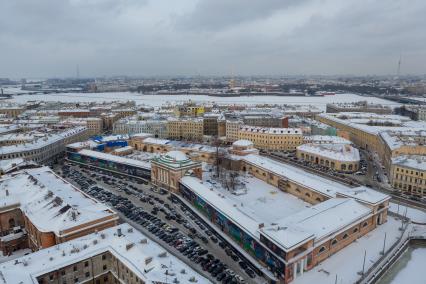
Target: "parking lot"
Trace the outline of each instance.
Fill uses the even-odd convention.
[[[116,209],[122,219],[132,225],[163,246],[169,251],[215,283],[266,283],[265,279],[259,276],[261,272],[248,261],[221,236],[209,228],[207,224],[177,199],[164,190],[159,190],[155,188],[147,181],[130,177],[125,177],[96,168],[90,168],[66,162],[54,168],[57,173],[81,189],[89,195],[106,204]]]

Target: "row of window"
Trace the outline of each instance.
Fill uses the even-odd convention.
[[[405,170],[402,168],[396,167],[396,171],[399,172],[403,173],[405,172],[406,174],[410,173],[411,175],[415,174],[417,176],[421,175],[419,176],[423,177],[424,173],[423,175],[423,172],[421,172],[410,170],[410,171],[406,169]]]
[[[332,246],[334,247],[335,246],[338,244],[338,239],[336,238],[332,240],[331,245]],[[319,250],[319,254],[324,253],[322,252],[326,251],[326,247],[324,246],[322,246]],[[347,233],[345,233],[342,238],[344,240],[346,240],[349,236],[349,234]],[[357,227],[355,227],[352,231],[353,234],[357,233],[359,231]],[[368,222],[364,222],[362,225],[363,229],[364,228],[368,226]]]

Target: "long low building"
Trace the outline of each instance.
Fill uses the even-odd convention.
[[[285,284],[290,282],[325,259],[351,243],[355,240],[373,229],[379,224],[386,221],[386,207],[378,213],[385,217],[378,222],[376,208],[355,199],[357,192],[352,193],[355,197],[333,197],[315,205],[304,202],[293,195],[282,191],[253,177],[246,182],[248,187],[245,192],[231,192],[207,181],[204,182],[194,177],[182,177],[180,184],[180,194],[186,199],[224,233],[228,235],[243,249],[263,265]],[[382,195],[384,203],[390,200],[386,195]],[[365,194],[360,190],[359,195]]]
[[[17,249],[28,248],[35,250],[48,247],[106,228],[116,225],[118,220],[118,215],[106,206],[91,198],[72,185],[55,174],[47,167],[40,167],[21,171],[3,176],[0,180],[0,225],[1,231],[0,248],[5,255]]]
[[[339,144],[304,144],[297,147],[296,155],[299,160],[303,160],[315,164],[340,172],[351,173],[358,171],[360,159],[359,150],[349,145]]]
[[[283,191],[288,192],[312,204],[316,204],[335,197],[348,197],[353,198],[360,202],[369,206],[373,207],[376,213],[380,213],[380,223],[386,220],[386,214],[382,209],[387,208],[390,197],[387,195],[376,191],[364,186],[357,187],[353,188],[313,174],[296,167],[276,161],[266,157],[252,154],[242,157],[242,170],[247,172],[260,179],[279,188]]]
[[[238,134],[238,140],[247,140],[252,141],[255,147],[261,150],[266,150],[277,151],[281,150],[288,151],[293,151],[297,149],[295,148],[303,143],[303,133],[301,129],[297,128],[270,128],[256,127],[244,125],[239,127]]]
[[[56,133],[49,134],[44,137],[34,140],[28,143],[24,143],[16,145],[4,146],[0,147],[0,159],[7,159],[22,158],[25,160],[31,160],[40,163],[49,161],[56,156],[64,152],[67,144],[87,139],[90,133],[88,131],[87,127],[75,127]]]
[[[116,283],[137,284],[148,283],[152,284],[169,283],[191,283],[206,284],[211,282],[196,272],[189,266],[170,254],[157,244],[128,224],[124,224],[98,232],[58,245],[53,248],[44,249],[29,255],[7,262],[0,264],[0,284],[62,283]]]
[[[67,158],[72,161],[88,165],[97,167],[122,174],[145,178],[149,179],[151,175],[151,165],[149,162],[132,159],[119,156],[102,152],[85,149],[78,151],[76,151],[71,148],[69,148],[67,152]]]

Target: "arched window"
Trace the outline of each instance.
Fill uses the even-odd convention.
[[[321,198],[317,197],[316,200],[316,201],[321,202]]]
[[[9,228],[12,228],[16,226],[15,221],[13,218],[10,218],[8,222],[9,224]]]
[[[310,197],[311,197],[310,193],[306,192],[305,195],[305,196]]]
[[[368,224],[368,222],[364,222],[362,226],[362,227],[366,227]]]
[[[343,236],[343,239],[347,239],[348,238],[348,234],[346,232]]]
[[[346,164],[341,164],[341,170],[345,171],[346,169]]]
[[[337,239],[333,239],[331,243],[332,246],[335,246],[337,243],[338,242]]]
[[[358,232],[358,228],[354,228],[353,231],[353,233],[357,233]]]
[[[325,246],[323,246],[319,249],[319,253],[321,253],[325,251],[326,250]]]

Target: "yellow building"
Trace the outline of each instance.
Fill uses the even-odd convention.
[[[201,141],[203,138],[204,127],[203,126],[203,118],[194,118],[180,119],[170,118],[167,122],[168,138],[172,139],[183,140],[190,140]]]
[[[344,138],[348,139],[353,142],[357,146],[367,150],[378,151],[380,147],[379,146],[379,138],[378,136],[379,132],[376,128],[370,127],[367,125],[361,125],[345,120],[346,115],[334,114],[321,114],[317,116],[317,120],[321,122],[331,126],[337,128]]]
[[[25,111],[25,109],[24,107],[14,106],[0,106],[0,114],[4,114],[7,117],[16,117],[18,116]]]
[[[174,109],[174,114],[178,117],[188,116],[191,117],[197,117],[202,116],[205,112],[205,107],[203,106],[199,106],[193,103],[189,102],[182,105],[177,105]]]
[[[391,172],[389,176],[391,185],[397,189],[407,194],[416,196],[421,197],[426,196],[426,156],[412,155],[403,155],[392,159]]]
[[[303,134],[301,129],[295,128],[268,128],[248,126],[244,125],[239,128],[238,135],[238,140],[247,140],[252,141],[255,147],[261,150],[267,150],[278,151],[276,150],[292,151],[296,150],[296,147],[303,144]]]
[[[332,169],[339,172],[352,173],[358,171],[360,159],[359,150],[349,145],[337,144],[305,144],[297,147],[297,159],[307,161],[310,163],[322,166],[329,169]]]

